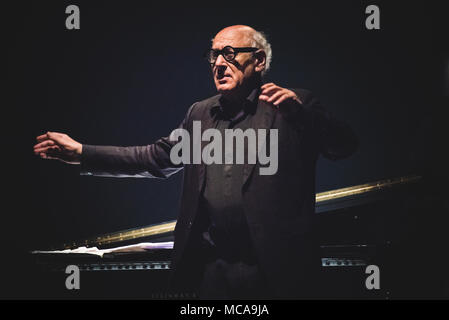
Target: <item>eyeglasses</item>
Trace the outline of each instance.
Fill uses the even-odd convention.
[[[258,50],[259,50],[259,48],[251,47],[242,47],[234,48],[230,46],[225,46],[223,49],[219,50],[214,49],[210,49],[206,50],[204,54],[204,58],[211,64],[214,65],[217,59],[220,54],[223,56],[226,61],[231,62],[235,59],[236,55],[240,52],[254,52]]]

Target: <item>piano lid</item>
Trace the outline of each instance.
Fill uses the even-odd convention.
[[[316,213],[327,212],[335,209],[357,205],[371,201],[376,201],[377,196],[381,195],[386,191],[401,186],[414,184],[423,178],[418,175],[407,176],[377,181],[323,192],[316,194]],[[164,241],[168,239],[172,240],[172,234],[175,228],[176,220],[137,228],[128,229],[97,236],[87,239],[70,243],[65,243],[61,246],[55,246],[67,249],[83,246],[102,246],[135,240],[141,242],[144,238],[150,240],[156,238],[160,241]]]

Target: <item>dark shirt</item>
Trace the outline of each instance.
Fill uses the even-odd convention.
[[[225,129],[240,129],[244,131],[249,128],[249,121],[254,114],[258,99],[259,89],[254,89],[241,107],[233,105],[222,99],[221,104],[213,113],[215,128],[221,132],[223,147],[222,164],[211,164],[206,166],[206,182],[202,196],[201,209],[208,218],[209,222],[206,232],[202,234],[206,240],[216,251],[219,257],[232,261],[241,261],[250,262],[254,261],[252,246],[243,206],[242,197],[243,170],[244,164],[235,164],[236,150],[234,140],[234,155],[233,164],[224,164],[225,151],[224,146]],[[226,111],[231,109],[234,113],[232,117]],[[245,140],[245,162],[246,160],[247,142]]]

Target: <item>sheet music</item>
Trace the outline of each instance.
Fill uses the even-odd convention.
[[[155,243],[147,242],[130,245],[106,249],[99,249],[96,247],[79,247],[75,249],[58,250],[50,251],[42,251],[40,250],[32,251],[33,254],[41,254],[45,253],[54,254],[70,254],[74,253],[79,254],[89,254],[96,255],[102,257],[106,253],[110,253],[123,252],[121,253],[130,252],[144,252],[149,250],[158,249],[172,249],[174,244],[173,240],[168,242],[159,242]]]

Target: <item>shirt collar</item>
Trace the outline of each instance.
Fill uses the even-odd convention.
[[[260,87],[255,87],[249,94],[246,98],[243,107],[244,114],[254,114],[257,106],[258,98],[258,97],[260,93]],[[222,115],[223,113],[223,105],[224,105],[231,102],[226,100],[223,96],[220,96],[218,100],[217,98],[217,103],[211,108],[210,113],[211,111],[211,116],[215,118],[218,115]]]

